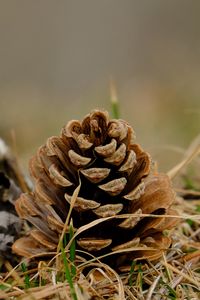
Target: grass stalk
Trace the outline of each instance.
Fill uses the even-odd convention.
[[[60,244],[62,256],[64,266],[65,274],[65,278],[67,281],[69,285],[72,298],[75,300],[78,300],[76,295],[73,282],[73,278],[71,272],[68,262],[66,255],[66,253],[63,246],[63,243]]]
[[[72,219],[70,223],[69,236],[69,240],[73,240],[72,241],[70,248],[70,256],[71,268],[71,272],[72,278],[74,278],[76,274],[75,259],[75,254],[76,248],[75,239],[73,239],[74,233],[73,223]]]
[[[130,287],[133,286],[133,275],[136,264],[136,261],[132,261],[130,270],[128,283]]]
[[[25,276],[24,279],[25,289],[29,289],[31,287],[30,278],[28,274],[23,275]],[[24,274],[25,273],[27,272],[27,267],[25,263],[23,261],[21,264],[21,268]]]
[[[110,83],[110,95],[111,99],[110,97],[112,112],[113,118],[117,119],[121,118],[120,117],[119,103],[117,95],[116,87],[113,80],[111,78]]]

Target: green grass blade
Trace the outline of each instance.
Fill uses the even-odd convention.
[[[29,275],[27,274],[26,273],[24,279],[25,289],[27,289],[31,287]],[[27,267],[25,263],[23,262],[22,261],[21,268],[24,273],[27,272]]]
[[[60,245],[61,249],[62,257],[64,265],[65,273],[65,277],[69,284],[70,288],[71,295],[74,300],[77,300],[77,297],[74,289],[73,280],[70,270],[66,255],[62,242]]]
[[[120,118],[119,103],[118,99],[115,85],[112,79],[110,82],[110,90],[111,100],[112,112],[113,118],[118,119]]]
[[[128,282],[129,286],[133,286],[133,275],[136,264],[136,262],[134,261],[132,261],[129,275],[129,279]]]
[[[72,264],[71,267],[71,272],[72,278],[74,278],[76,274],[75,259],[75,254],[76,248],[75,239],[73,239],[74,234],[73,222],[72,220],[70,224],[69,235],[69,240],[71,240],[72,238],[72,242],[70,248],[70,260]]]

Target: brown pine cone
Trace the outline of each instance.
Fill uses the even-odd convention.
[[[40,148],[30,162],[30,172],[35,181],[35,189],[33,193],[24,194],[17,200],[16,209],[20,217],[31,223],[35,228],[30,231],[28,235],[16,241],[12,249],[19,255],[30,257],[35,254],[56,250],[57,244],[69,211],[71,199],[75,189],[81,181],[80,191],[73,208],[71,215],[75,230],[99,218],[114,217],[84,231],[77,236],[76,240],[78,248],[99,255],[125,249],[134,248],[129,254],[119,256],[117,261],[119,265],[128,259],[138,258],[145,259],[156,259],[160,257],[163,251],[170,246],[171,239],[163,234],[163,230],[171,228],[174,224],[174,219],[161,216],[172,212],[170,207],[174,200],[174,194],[168,177],[163,174],[152,175],[150,157],[139,145],[134,142],[134,132],[130,125],[122,120],[109,119],[108,112],[96,110],[85,117],[82,122],[74,120],[70,121],[62,130],[61,136],[50,137],[45,145]],[[146,217],[140,214],[150,214],[159,216]],[[124,213],[129,215],[120,218]],[[141,250],[135,251],[139,246]],[[147,249],[148,245],[152,250]]]

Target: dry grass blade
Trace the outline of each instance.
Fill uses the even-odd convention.
[[[71,213],[74,206],[74,205],[79,193],[81,185],[81,182],[80,182],[76,189],[75,189],[71,199],[70,209],[69,210],[65,223],[60,237],[57,249],[57,254],[58,254],[61,248],[61,244],[63,243],[63,239],[67,228],[69,224]]]
[[[174,215],[162,214],[158,215],[154,214],[147,214],[139,213],[141,214],[136,214],[132,213],[134,214],[125,214],[114,216],[103,218],[101,218],[97,220],[91,222],[86,225],[82,226],[78,229],[74,235],[74,239],[75,238],[81,233],[89,229],[90,228],[95,226],[103,222],[113,219],[121,219],[126,218],[131,216],[136,217],[140,216],[141,217],[147,217],[164,218],[162,217],[171,218],[187,219],[189,218],[193,219],[198,220],[200,219],[200,215],[199,214],[193,215]],[[68,248],[70,244],[66,246]]]
[[[174,167],[167,173],[170,179],[172,179],[176,176],[177,176],[180,171],[186,166],[194,159],[200,154],[200,136],[198,136],[188,149],[185,155],[185,158],[178,164]]]
[[[155,288],[159,281],[161,276],[161,273],[154,281],[150,288],[146,297],[146,300],[151,300],[152,298],[153,293],[155,289]]]
[[[25,180],[24,176],[20,167],[19,158],[17,148],[16,134],[14,130],[12,130],[11,133],[11,137],[13,145],[13,150],[12,148],[14,155],[13,153],[13,158],[11,155],[11,160],[13,168],[15,172],[17,178],[19,182],[21,188],[23,192],[29,192],[30,190],[26,181]]]
[[[175,187],[175,191],[181,195],[183,196],[187,195],[194,196],[199,196],[200,199],[200,191],[195,191],[190,189],[176,188]]]
[[[6,261],[5,264],[5,266],[9,273],[18,284],[22,284],[23,286],[23,282],[17,271],[14,269],[8,261]]]
[[[63,290],[65,290],[68,294],[70,300],[70,294],[69,287],[65,284],[62,283],[58,284],[56,286],[48,285],[45,287],[41,289],[41,288],[30,289],[28,293],[26,295],[22,295],[20,298],[23,300],[29,300],[33,299],[35,300],[44,299],[53,295],[57,294]]]
[[[174,267],[171,264],[164,262],[162,264],[174,272],[180,275],[185,279],[192,284],[194,284],[199,291],[200,291],[199,288],[199,286],[200,282],[197,281],[192,278],[188,275],[183,273],[184,271],[185,270],[180,271],[180,270]]]

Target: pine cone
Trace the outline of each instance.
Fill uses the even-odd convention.
[[[96,110],[85,117],[82,122],[74,120],[70,121],[62,130],[60,137],[50,137],[45,145],[40,148],[35,156],[30,160],[30,172],[35,181],[35,189],[33,193],[22,194],[16,203],[16,209],[20,217],[31,223],[35,228],[30,231],[28,235],[16,241],[12,249],[20,255],[29,257],[33,255],[56,250],[58,241],[68,214],[73,192],[81,181],[80,191],[73,208],[71,216],[75,230],[97,219],[102,218],[113,217],[84,231],[77,236],[76,240],[78,248],[98,255],[131,248],[134,250],[125,255],[118,255],[117,264],[122,264],[126,261],[134,258],[149,259],[156,259],[160,257],[163,251],[170,246],[171,238],[162,234],[163,230],[171,228],[176,223],[174,219],[165,217],[165,214],[173,213],[170,207],[174,199],[174,194],[168,177],[163,174],[151,174],[151,160],[149,154],[142,150],[140,146],[134,142],[134,131],[128,123],[122,120],[109,119],[108,112]],[[149,217],[140,214],[150,214],[158,216]],[[148,245],[152,250],[147,249]]]

